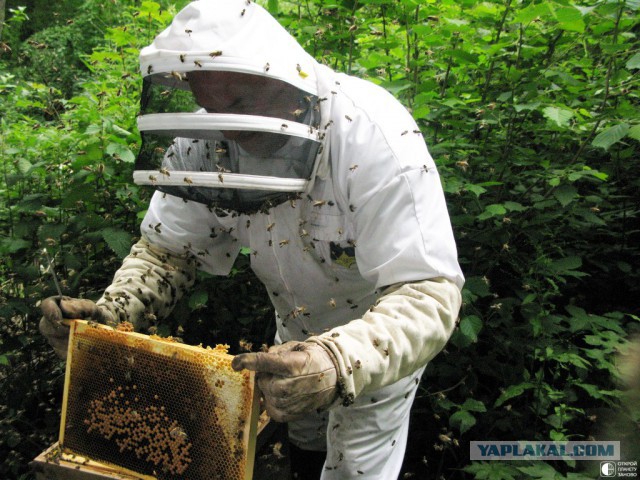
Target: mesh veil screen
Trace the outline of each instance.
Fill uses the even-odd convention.
[[[197,105],[191,92],[180,89],[181,80],[169,80],[177,85],[156,84],[145,79],[141,103],[143,119],[151,119],[151,123],[141,124],[142,146],[136,161],[136,183],[151,185],[163,192],[210,206],[247,213],[254,213],[297,196],[304,187],[265,188],[260,179],[269,177],[266,184],[273,185],[273,181],[290,180],[306,182],[311,179],[321,144],[316,135],[309,139],[294,133],[285,120],[266,118],[277,125],[277,132],[271,131],[264,125],[250,124],[258,117],[247,115],[247,126],[239,127],[217,128],[209,120],[215,117]],[[316,97],[305,96],[301,101],[304,107],[297,122],[308,136],[317,131],[313,125],[318,114]],[[247,184],[230,186],[231,181],[223,182],[235,174],[252,177]],[[246,141],[254,147],[251,153],[243,149]]]

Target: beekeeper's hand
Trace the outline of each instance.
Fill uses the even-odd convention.
[[[232,368],[237,371],[244,369],[255,371],[258,385],[264,396],[266,409],[271,418],[279,422],[286,422],[302,417],[305,413],[323,410],[331,406],[338,397],[337,385],[338,373],[330,353],[320,345],[312,342],[297,342],[293,341],[269,348],[269,352],[251,353],[237,355],[232,362]]]
[[[69,334],[70,330],[68,326],[62,323],[62,319],[90,319],[100,323],[113,325],[115,322],[112,314],[107,310],[103,308],[99,308],[95,303],[87,299],[78,299],[65,296],[61,297],[56,296],[45,299],[41,302],[40,307],[43,315],[39,324],[39,330],[46,338],[58,356],[62,359],[66,359]]]

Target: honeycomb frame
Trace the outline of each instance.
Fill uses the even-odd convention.
[[[202,480],[206,479],[245,480],[252,478],[258,424],[259,400],[253,371],[234,372],[231,367],[232,355],[227,354],[224,345],[214,349],[191,346],[152,336],[122,331],[92,322],[77,320],[71,322],[59,442],[63,453],[82,456],[104,463],[125,474],[132,474],[145,479],[170,480]]]

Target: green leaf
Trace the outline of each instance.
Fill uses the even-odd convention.
[[[23,158],[19,158],[17,161],[17,168],[20,173],[24,175],[28,173],[32,166],[32,164],[27,160]]]
[[[523,394],[527,390],[532,389],[536,386],[532,383],[528,382],[524,382],[516,385],[511,385],[504,390],[496,401],[494,405],[496,407],[500,406],[510,399],[517,397]]]
[[[133,134],[132,133],[119,126],[114,124],[112,127],[113,132],[117,135],[125,138],[130,136]]]
[[[506,208],[501,204],[492,204],[485,207],[485,211],[481,214],[477,216],[479,220],[485,220],[492,217],[496,216],[500,216],[506,214],[507,212]]]
[[[467,184],[464,186],[465,190],[466,190],[476,195],[476,197],[480,197],[480,195],[488,191],[484,188],[478,185],[472,184]]]
[[[527,207],[524,206],[520,203],[511,201],[507,201],[503,204],[508,211],[522,212],[527,210]]]
[[[549,14],[549,8],[547,2],[543,2],[538,4],[531,4],[525,8],[521,9],[513,19],[513,23],[529,23],[537,18],[545,18],[545,16]]]
[[[129,254],[132,244],[132,238],[131,234],[123,230],[119,230],[112,228],[108,228],[102,231],[102,236],[105,241],[111,250],[121,259],[125,257]]]
[[[580,268],[582,265],[582,258],[575,256],[569,256],[553,261],[550,267],[554,271],[558,273],[567,273],[576,269]]]
[[[464,290],[467,290],[479,297],[486,297],[491,295],[491,290],[490,292],[489,286],[486,280],[481,277],[477,276],[472,276],[467,278],[464,285]]]
[[[461,434],[465,433],[467,431],[476,424],[476,418],[471,414],[467,411],[461,410],[451,415],[449,419],[449,423],[453,428],[458,428]]]
[[[548,480],[559,480],[565,477],[557,471],[550,465],[546,463],[542,462],[538,462],[531,466],[521,467],[516,468],[525,474],[525,478],[533,479]]]
[[[578,195],[577,189],[570,185],[561,185],[552,192],[554,196],[563,207],[565,207],[571,203]]]
[[[628,136],[633,139],[638,140],[640,141],[640,124],[631,127],[627,133],[627,137]]]
[[[625,65],[627,69],[639,69],[640,67],[640,52],[638,52],[626,62],[626,65]]]
[[[4,255],[11,254],[15,253],[23,249],[27,248],[31,246],[32,242],[25,240],[21,238],[16,238],[6,237],[1,239],[0,240],[0,254]]]
[[[601,132],[596,136],[592,142],[592,146],[603,148],[606,150],[614,144],[621,140],[628,132],[630,128],[628,124],[622,123],[609,128]]]
[[[472,474],[475,480],[515,480],[521,478],[520,472],[513,466],[505,462],[489,461],[491,462],[472,462],[472,464],[463,468],[464,472]]]
[[[533,103],[521,104],[517,104],[513,106],[517,113],[525,110],[531,111],[532,110],[537,110],[540,105],[540,102],[535,102]]]
[[[278,0],[268,0],[267,4],[267,8],[270,13],[274,15],[276,15],[278,12]]]
[[[462,318],[459,327],[462,334],[473,342],[476,342],[478,334],[481,330],[483,325],[482,320],[476,316],[473,315]]]
[[[208,292],[201,290],[199,290],[190,295],[188,302],[188,305],[192,311],[198,309],[203,308],[207,305],[208,299]]]
[[[11,364],[7,355],[0,355],[0,366],[8,366]]]
[[[574,114],[571,110],[569,110],[557,107],[547,107],[543,109],[543,115],[548,119],[553,122],[555,122],[558,126],[563,127],[567,125]]]
[[[585,31],[585,24],[583,20],[580,11],[572,7],[562,7],[555,9],[554,12],[560,28],[567,31],[573,31],[581,33]]]
[[[484,403],[478,400],[476,400],[471,398],[467,398],[461,407],[462,409],[467,411],[482,412],[487,412],[486,407]]]
[[[113,142],[109,144],[106,149],[106,153],[115,157],[119,158],[127,163],[131,163],[135,161],[135,156],[133,152],[126,146],[122,144]]]

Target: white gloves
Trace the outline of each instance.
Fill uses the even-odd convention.
[[[66,359],[70,328],[62,323],[62,319],[90,319],[105,324],[113,326],[116,322],[113,316],[108,310],[98,307],[93,301],[86,299],[77,299],[65,296],[61,297],[56,296],[47,298],[41,302],[40,307],[43,315],[39,324],[39,329],[42,335],[44,335],[58,356],[62,359]]]
[[[237,371],[245,368],[257,372],[257,383],[264,396],[266,409],[271,418],[279,422],[286,422],[302,417],[305,413],[324,410],[330,407],[338,399],[337,370],[329,351],[317,343],[294,341],[272,347],[267,352],[240,354],[233,359],[232,366]]]

